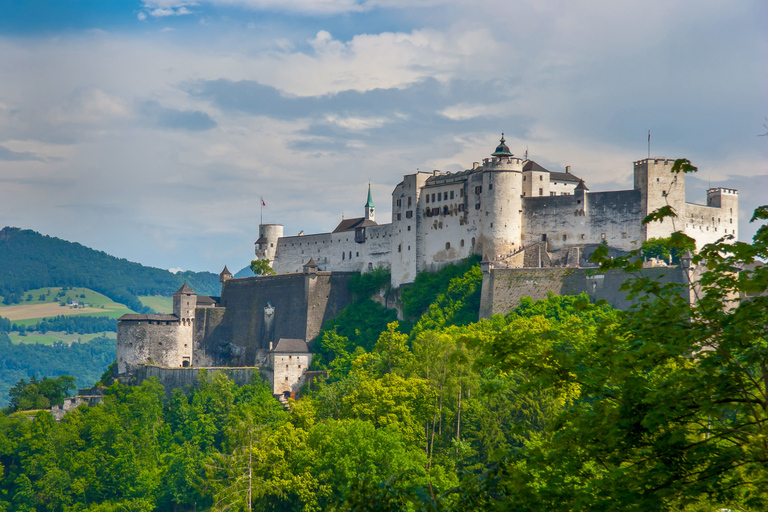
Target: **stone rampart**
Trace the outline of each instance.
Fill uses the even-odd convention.
[[[209,379],[216,373],[223,373],[238,386],[251,383],[254,374],[259,375],[262,380],[272,387],[272,372],[268,369],[256,367],[219,367],[197,368],[192,367],[182,368],[174,368],[151,365],[140,365],[135,374],[136,386],[151,378],[155,378],[164,386],[167,398],[171,396],[173,389],[180,389],[187,393],[193,388],[197,386],[201,371],[205,371]]]
[[[481,296],[480,318],[489,318],[495,314],[507,314],[517,306],[523,297],[530,297],[534,300],[545,299],[550,292],[556,295],[575,295],[586,292],[592,301],[605,300],[616,309],[627,309],[635,302],[626,299],[626,293],[620,290],[621,284],[634,275],[619,270],[599,271],[595,269],[575,268],[522,268],[520,269],[494,269],[484,274]],[[646,277],[652,277],[663,283],[685,284],[687,280],[684,271],[678,266],[673,267],[645,268],[635,275]]]

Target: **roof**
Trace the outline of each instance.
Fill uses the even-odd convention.
[[[309,347],[305,341],[300,339],[281,338],[278,342],[273,348],[273,352],[296,353],[310,353]]]
[[[196,304],[200,306],[201,305],[218,305],[220,297],[204,296],[197,296]]]
[[[221,273],[220,272],[220,276],[227,275],[232,275],[230,271],[228,269],[226,265],[225,266]]]
[[[259,244],[264,244],[268,242],[267,238],[266,238],[262,236],[254,243]]]
[[[183,294],[195,294],[195,293],[185,282],[181,288],[176,292],[175,291],[174,295]]]
[[[118,321],[146,321],[150,320],[157,321],[171,321],[178,322],[179,318],[175,315],[165,314],[125,314],[118,319]]]
[[[549,172],[550,176],[550,181],[556,181],[577,182],[582,181],[580,178],[570,173],[550,171],[533,160],[527,160],[523,166],[523,171]]]
[[[308,268],[317,267],[319,266],[315,263],[313,258],[311,257],[309,261],[305,264],[304,263],[303,268]]]
[[[333,231],[333,233],[353,230],[359,227],[366,227],[375,225],[379,225],[375,221],[367,220],[363,217],[359,217],[357,218],[345,219],[341,221],[338,225]]]
[[[370,183],[369,182],[368,194],[367,203],[363,206],[367,207],[374,208],[374,205],[372,199]]]
[[[580,180],[578,185],[576,186],[576,190],[589,190],[586,186],[583,180]]]
[[[492,156],[499,157],[510,157],[514,155],[510,151],[509,147],[505,143],[504,133],[503,132],[499,144],[496,148]]]

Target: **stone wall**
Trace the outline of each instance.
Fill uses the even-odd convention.
[[[273,368],[273,394],[283,394],[287,392],[291,394],[298,392],[305,382],[305,375],[311,363],[312,354],[292,353],[272,353],[270,358]]]
[[[305,339],[309,344],[316,335],[325,321],[335,316],[352,301],[348,288],[348,280],[354,274],[350,272],[319,272],[312,276],[301,274],[287,274],[233,279],[223,283],[221,303],[225,310],[212,335],[203,341],[202,350],[207,354],[222,354],[219,360],[217,355],[209,356],[221,361],[225,356],[236,364],[251,365],[255,363],[257,352],[269,350],[269,341],[276,342],[281,338]],[[265,321],[265,309],[270,305],[273,309],[270,329]]]
[[[530,297],[534,300],[546,299],[549,292],[555,295],[575,295],[586,292],[592,301],[605,300],[614,307],[620,309],[627,309],[635,302],[626,299],[626,293],[620,290],[621,285],[631,276],[623,271],[615,270],[600,272],[594,269],[574,268],[525,268],[523,269],[494,269],[484,274],[481,296],[480,318],[489,318],[494,314],[507,314],[517,306],[523,297]],[[645,268],[639,274],[644,277],[652,277],[663,283],[686,284],[687,279],[683,270],[677,267]]]
[[[133,372],[136,364],[147,363],[181,367],[184,363],[191,364],[193,348],[193,328],[192,323],[143,321],[119,321],[117,328],[117,339],[121,341],[117,345],[117,355],[118,371],[120,375]]]
[[[136,385],[140,385],[144,381],[155,377],[165,388],[166,396],[170,397],[173,389],[180,389],[186,392],[197,386],[198,381],[201,371],[205,371],[209,379],[217,372],[223,373],[238,386],[251,383],[254,373],[258,376],[272,388],[272,372],[267,369],[256,367],[220,367],[198,368],[171,368],[154,365],[140,365],[135,373]]]

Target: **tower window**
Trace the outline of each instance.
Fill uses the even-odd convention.
[[[408,206],[410,207],[412,203],[412,198],[410,195],[408,198]]]
[[[446,250],[449,250],[450,248],[450,242],[446,242],[445,247]]]
[[[538,176],[540,177],[540,181],[543,181],[543,175]]]
[[[490,191],[491,190],[493,189],[493,184],[492,183],[490,184],[489,185],[488,187]]]
[[[431,194],[432,202],[435,202],[435,194],[433,193]]]
[[[460,247],[464,247],[465,245],[465,243],[463,239],[461,239],[460,242]]]
[[[450,199],[454,199],[454,191],[450,191]]]
[[[539,188],[539,195],[542,196],[543,196],[543,188]]]
[[[428,194],[426,194],[426,203],[429,203],[430,201],[430,195]]]
[[[442,195],[441,193],[437,193],[437,200],[440,201],[442,200]]]

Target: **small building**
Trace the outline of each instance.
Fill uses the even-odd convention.
[[[273,370],[273,394],[282,396],[286,398],[296,398],[296,394],[304,383],[306,373],[311,363],[312,355],[306,342],[300,339],[291,339],[281,338],[274,347],[270,346],[269,360]]]

